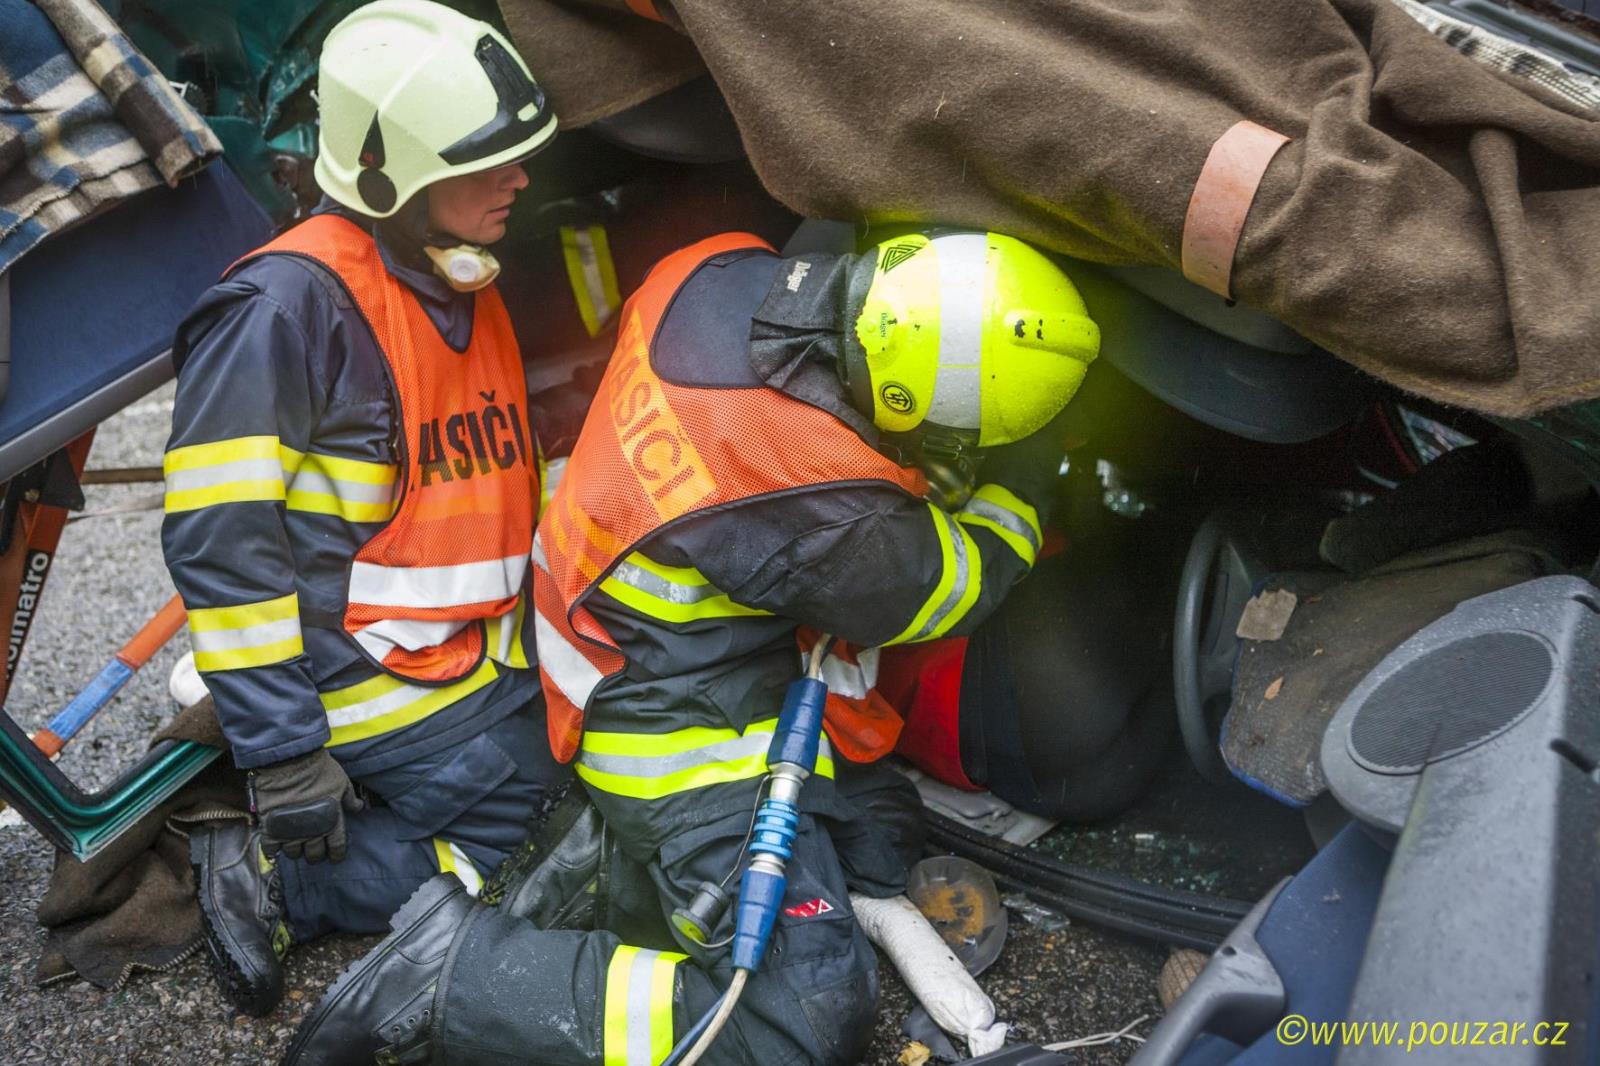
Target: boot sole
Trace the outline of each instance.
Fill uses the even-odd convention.
[[[232,955],[218,931],[222,923],[206,892],[197,890],[203,885],[201,864],[194,861],[191,855],[191,866],[202,916],[202,928],[209,968],[228,999],[239,1011],[252,1017],[264,1017],[273,1011],[282,998],[282,984],[252,980]]]
[[[420,886],[390,919],[391,933],[370,952],[347,967],[330,987],[301,1025],[281,1062],[283,1066],[294,1066],[305,1044],[320,1030],[320,1021],[341,1000],[348,989],[362,976],[369,965],[375,965],[385,957],[389,948],[408,932],[455,897],[457,889],[443,884],[436,876]]]

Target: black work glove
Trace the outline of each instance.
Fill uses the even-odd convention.
[[[1059,414],[1050,422],[1026,438],[987,450],[977,479],[979,484],[990,483],[1001,485],[1024,499],[1036,509],[1041,526],[1047,523],[1054,499],[1056,483],[1060,476],[1061,462],[1066,453],[1065,434],[1063,415]]]
[[[281,851],[289,857],[315,863],[328,859],[339,863],[345,856],[348,845],[344,813],[354,813],[364,808],[342,766],[325,750],[319,749],[304,756],[247,772],[252,811],[257,814],[262,831],[261,849],[269,858]]]

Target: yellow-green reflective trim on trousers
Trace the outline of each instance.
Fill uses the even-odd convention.
[[[472,674],[449,685],[438,687],[413,685],[387,674],[381,674],[356,685],[318,695],[329,717],[330,737],[326,746],[331,747],[367,739],[411,725],[448,706],[490,683],[499,676],[493,661],[486,659]]]
[[[633,552],[614,569],[601,584],[601,589],[618,601],[645,616],[673,623],[685,623],[706,618],[770,616],[771,612],[738,604],[694,568],[667,567],[637,552]]]
[[[766,755],[776,728],[776,718],[752,723],[742,734],[732,729],[694,727],[665,734],[649,734],[585,732],[576,764],[577,774],[588,784],[607,793],[647,801],[716,785],[758,778],[767,772]],[[823,778],[835,776],[830,743],[823,737],[815,773]]]
[[[454,873],[472,897],[477,898],[482,888],[483,880],[470,858],[457,845],[436,836],[432,840],[434,848],[436,864],[440,873]]]
[[[603,1033],[605,1066],[659,1066],[671,1051],[674,1037],[673,990],[676,966],[688,956],[620,944],[611,957],[606,976]]]

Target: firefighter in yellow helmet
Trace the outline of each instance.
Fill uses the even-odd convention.
[[[1002,234],[913,234],[858,255],[781,256],[748,233],[715,236],[665,258],[623,308],[617,345],[579,440],[534,541],[535,620],[554,756],[574,765],[583,790],[559,807],[530,853],[534,862],[498,886],[499,907],[477,905],[451,877],[428,882],[395,919],[393,934],[350,971],[303,1023],[285,1062],[305,1065],[383,1061],[536,1062],[550,1066],[661,1062],[728,987],[729,907],[785,690],[824,631],[839,639],[817,652],[829,690],[822,754],[798,801],[802,816],[772,945],[705,1063],[856,1063],[865,1048],[876,1012],[876,957],[850,912],[850,893],[898,894],[920,846],[919,802],[907,779],[875,763],[894,748],[902,721],[874,687],[880,653],[972,632],[1034,563],[1063,448],[1049,425],[1076,392],[1098,350],[1098,331],[1068,278],[1040,253]],[[965,501],[934,500],[916,455],[979,474]]]
[[[233,266],[183,323],[173,348],[179,376],[166,468],[164,553],[188,612],[195,658],[237,765],[248,772],[254,820],[204,828],[190,838],[207,943],[221,983],[238,1010],[263,1015],[282,995],[282,960],[291,943],[330,931],[377,932],[419,884],[446,869],[470,887],[520,841],[528,818],[567,771],[550,759],[530,628],[528,558],[540,489],[521,361],[487,247],[503,235],[513,200],[529,181],[517,162],[548,144],[557,123],[524,63],[495,28],[428,0],[377,0],[336,25],[321,51],[318,180],[328,197],[312,216]]]

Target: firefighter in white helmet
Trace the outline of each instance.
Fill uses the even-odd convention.
[[[541,488],[521,362],[487,247],[503,236],[513,200],[529,181],[518,163],[550,142],[557,124],[528,68],[495,28],[428,0],[377,0],[335,26],[321,54],[318,182],[328,197],[312,216],[233,266],[183,323],[173,348],[180,375],[166,467],[165,557],[188,609],[195,659],[238,767],[248,772],[253,820],[215,825],[191,837],[209,953],[230,999],[250,1015],[270,1012],[282,993],[282,958],[291,944],[328,931],[377,932],[418,885],[443,870],[470,887],[521,839],[527,820],[567,772],[550,757],[531,634],[528,558]]]

